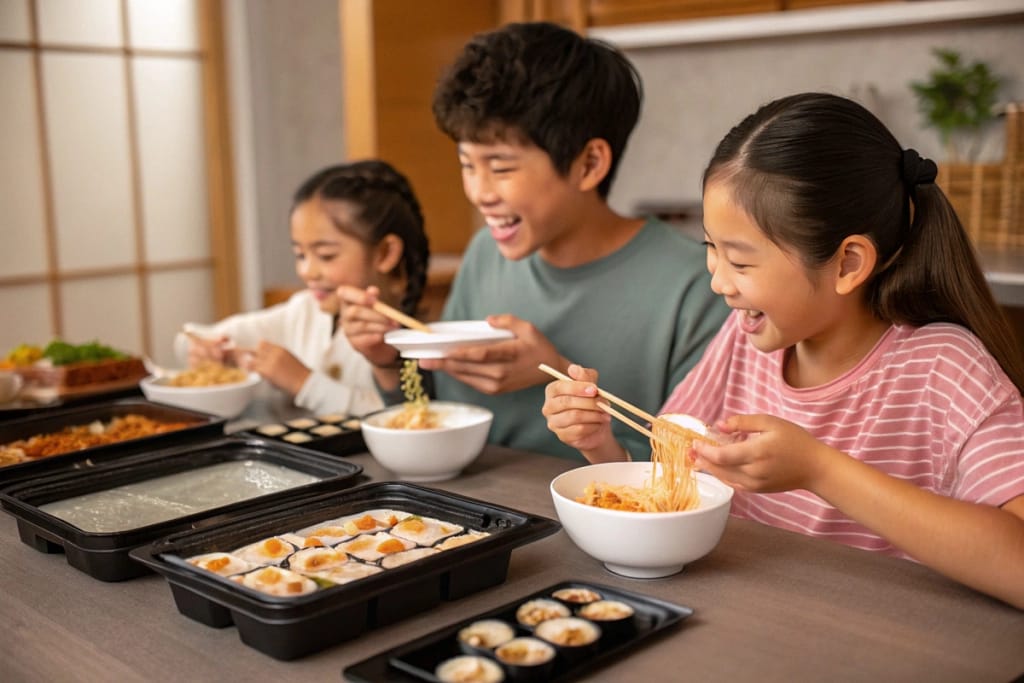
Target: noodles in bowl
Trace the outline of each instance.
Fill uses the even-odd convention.
[[[656,466],[652,468],[650,478],[640,487],[619,484],[615,485],[602,482],[591,482],[576,500],[585,504],[608,509],[636,512],[678,512],[697,508],[700,503],[700,495],[695,474],[688,456],[694,440],[703,440],[716,443],[708,434],[708,428],[689,416],[681,415],[668,415],[660,417],[652,426],[651,460]]]

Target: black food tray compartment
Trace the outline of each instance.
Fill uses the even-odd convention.
[[[251,512],[214,528],[176,534],[132,551],[132,557],[167,578],[179,612],[210,627],[236,626],[242,642],[277,659],[292,660],[357,636],[365,630],[393,622],[435,606],[443,600],[454,600],[505,581],[512,549],[557,532],[562,527],[556,521],[471,498],[403,482],[383,482],[312,496],[281,506]],[[225,578],[189,565],[185,559],[212,552],[228,552],[276,535],[292,533],[331,520],[382,509],[393,510],[461,525],[466,532],[487,532],[487,537],[347,583],[322,587],[312,593],[293,597],[276,597],[257,592]]]
[[[0,423],[0,445],[38,435],[52,434],[69,427],[89,424],[97,420],[106,423],[114,418],[134,414],[165,422],[189,421],[195,425],[175,431],[103,445],[0,467],[0,488],[60,472],[67,472],[90,468],[102,463],[128,455],[164,448],[178,444],[210,439],[223,435],[226,419],[206,413],[149,401],[144,398],[125,398],[78,407],[55,410],[25,418]]]
[[[61,473],[11,486],[0,493],[0,507],[16,518],[21,540],[39,551],[49,553],[64,552],[70,565],[99,580],[119,582],[149,573],[145,566],[132,560],[128,554],[131,549],[178,531],[216,525],[257,505],[281,503],[313,492],[353,485],[362,471],[361,466],[313,452],[255,440],[223,437],[217,440],[178,446],[122,458],[93,468]],[[45,504],[220,463],[238,460],[254,460],[281,466],[318,477],[317,481],[184,515],[170,520],[115,532],[89,532],[40,509]]]
[[[460,645],[457,637],[460,630],[474,622],[485,619],[501,620],[514,627],[516,637],[533,635],[529,629],[517,624],[516,611],[520,605],[535,599],[553,599],[552,594],[560,589],[581,588],[597,592],[603,599],[623,602],[634,608],[634,617],[629,623],[619,624],[617,628],[604,627],[599,641],[581,658],[570,658],[557,653],[553,666],[544,672],[530,675],[521,670],[513,672],[504,669],[505,680],[570,681],[588,673],[608,662],[626,657],[647,640],[676,625],[694,613],[691,608],[610,586],[585,582],[568,581],[558,583],[501,606],[439,629],[431,633],[347,667],[343,672],[345,679],[365,683],[415,683],[425,681],[440,683],[434,673],[438,665],[453,657],[468,654]],[[490,651],[477,649],[474,653],[500,664]],[[575,617],[579,606],[565,603]]]
[[[353,455],[367,451],[361,428],[361,420],[355,416],[327,415],[300,417],[277,422],[269,422],[248,428],[238,433],[244,436],[253,437],[319,451],[338,456]]]

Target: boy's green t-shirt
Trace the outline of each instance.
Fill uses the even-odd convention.
[[[535,253],[517,262],[503,258],[486,229],[478,231],[465,253],[442,316],[443,320],[478,320],[492,314],[510,313],[534,324],[567,359],[599,371],[599,386],[655,414],[678,382],[694,366],[728,314],[729,308],[711,291],[704,247],[660,220],[650,219],[628,244],[604,258],[573,268],[555,268]],[[487,407],[495,413],[489,443],[580,460],[581,454],[559,441],[547,427],[542,411],[545,383],[495,396],[481,393],[445,374],[434,372],[437,399],[470,403]],[[646,438],[614,419],[613,432],[636,459],[649,459],[650,449]]]

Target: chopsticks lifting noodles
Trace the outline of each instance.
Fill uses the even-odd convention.
[[[406,327],[415,330],[426,333],[434,333],[427,325],[380,301],[376,301],[373,305],[373,310]]]
[[[618,419],[635,430],[651,439],[656,440],[667,448],[669,444],[660,438],[655,436],[652,431],[644,427],[635,421],[611,407],[604,404],[598,403],[600,409]],[[598,394],[603,398],[632,412],[645,420],[653,426],[659,419],[636,406],[599,387]],[[541,362],[538,368],[542,371],[558,379],[572,381],[570,377]]]

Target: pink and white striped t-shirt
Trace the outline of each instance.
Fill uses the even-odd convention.
[[[675,389],[661,411],[692,414],[710,423],[735,414],[770,414],[797,424],[828,445],[924,489],[958,499],[998,506],[1024,493],[1024,406],[1019,392],[978,338],[961,326],[940,322],[918,328],[902,325],[892,326],[856,367],[826,385],[801,389],[790,387],[783,378],[784,350],[764,354],[753,347],[738,325],[738,313],[733,313],[706,351],[701,361]],[[732,510],[733,515],[859,547],[904,557],[908,556],[806,489],[766,494],[735,491]]]

